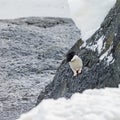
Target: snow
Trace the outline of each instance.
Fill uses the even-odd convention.
[[[71,16],[74,21],[76,25],[81,31],[81,38],[85,41],[91,36],[92,36],[93,32],[94,34],[95,32],[100,26],[102,22],[108,13],[111,8],[113,7],[116,2],[116,0],[68,0],[69,5],[71,13]]]
[[[36,16],[40,16],[57,17],[70,17],[69,9],[68,7],[67,0],[0,0],[0,19],[12,19],[22,17]]]
[[[114,63],[115,59],[113,57],[112,52],[108,57],[107,61],[108,65]]]
[[[105,37],[106,36],[103,36],[98,40],[97,45],[98,53],[100,54],[101,53],[103,46],[104,48],[103,44],[103,41]]]
[[[90,50],[96,51],[97,48],[98,54],[100,54],[101,53],[105,46],[103,45],[103,41],[105,38],[105,36],[101,36],[97,42],[96,43],[96,44],[86,46],[87,49],[92,49]]]
[[[113,55],[112,55],[111,51],[113,47],[113,42],[111,45],[107,51],[106,49],[106,52],[102,54],[101,53],[105,50],[106,42],[104,43],[103,39],[104,40],[105,39],[105,36],[101,36],[97,42],[96,40],[96,43],[91,45],[90,43],[87,47],[86,45],[86,48],[91,50],[95,52],[97,49],[98,55],[100,55],[99,59],[100,59],[101,62],[103,59],[107,59],[106,60],[107,65],[109,65],[113,63],[114,61]]]
[[[74,119],[81,120],[119,120],[120,118],[120,88],[107,88],[103,89],[98,89],[86,90],[85,92],[81,93],[77,93],[72,96],[71,99],[66,100],[65,98],[62,98],[55,100],[52,99],[44,100],[36,107],[34,108],[29,112],[22,115],[21,116],[18,120],[76,120]]]
[[[111,51],[113,47],[113,46],[114,45],[110,46],[108,50],[103,54],[100,56],[100,59],[101,61],[106,58],[106,62],[108,66],[109,65],[113,63],[115,59],[114,59],[112,54]]]

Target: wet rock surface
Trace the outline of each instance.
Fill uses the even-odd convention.
[[[71,19],[53,18],[45,18],[31,17],[29,18],[23,18],[12,20],[0,20],[0,120],[14,120],[20,116],[24,112],[29,110],[35,106],[39,93],[44,90],[46,85],[51,82],[55,74],[56,70],[64,58],[64,56],[67,52],[74,44],[80,37],[80,32],[75,26]]]

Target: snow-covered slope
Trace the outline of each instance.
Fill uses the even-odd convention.
[[[22,17],[36,16],[40,16],[57,17],[70,17],[67,1],[68,0],[0,0],[0,19],[8,19]]]
[[[71,98],[71,99],[66,100],[65,98],[61,98],[57,100],[50,99],[46,100],[43,100],[38,106],[27,113],[22,115],[19,120],[77,120],[75,119],[80,120],[120,120],[120,88],[104,88],[106,89],[101,89],[87,90],[82,94],[78,93],[74,94]]]
[[[68,0],[69,6],[70,6],[71,16],[75,22],[77,26],[81,31],[81,36],[83,40],[87,40],[100,26],[101,22],[102,22],[109,11],[114,5],[116,1],[117,0]]]

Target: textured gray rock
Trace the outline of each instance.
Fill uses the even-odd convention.
[[[64,58],[65,53],[69,50],[80,37],[80,32],[75,26],[73,22],[69,19],[53,18],[42,18],[32,17],[30,18],[24,18],[12,20],[0,20],[0,120],[14,120],[20,116],[24,112],[29,110],[34,107],[37,100],[38,95],[53,78],[57,69],[61,62]]]
[[[84,65],[84,67],[82,73],[76,77],[71,77],[74,75],[73,74],[66,60],[64,60],[58,69],[55,76],[53,81],[48,85],[46,86],[45,90],[41,92],[38,98],[37,104],[43,99],[48,98],[52,98],[56,99],[60,97],[64,97],[68,98],[73,94],[76,92],[82,92],[87,89],[99,88],[108,87],[117,87],[120,82],[120,0],[117,0],[117,2],[115,6],[109,13],[102,24],[100,28],[92,37],[88,39],[85,47],[83,46],[82,41],[83,40],[78,40],[76,43],[69,51],[76,51],[77,54],[82,58]],[[99,52],[98,48],[99,44],[99,41],[102,37],[103,43],[102,47],[101,45],[102,50]]]

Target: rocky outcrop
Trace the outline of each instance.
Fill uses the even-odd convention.
[[[41,92],[38,98],[37,104],[43,99],[49,98],[53,98],[56,99],[60,97],[64,97],[68,98],[73,94],[77,92],[82,92],[87,89],[99,88],[108,87],[117,87],[120,82],[120,0],[117,0],[117,2],[113,9],[111,9],[101,26],[92,37],[88,39],[86,45],[85,45],[81,39],[76,42],[76,44],[68,51],[74,51],[82,58],[84,65],[84,66],[83,70],[81,75],[80,73],[77,77],[73,77],[72,78],[73,74],[66,60],[63,60],[62,64],[60,66],[57,71],[53,81],[48,85],[46,86],[45,91]]]
[[[63,59],[65,53],[70,49],[80,36],[79,30],[75,26],[71,19],[53,18],[45,18],[31,17],[29,18],[23,18],[12,20],[0,20],[0,120],[14,120],[20,116],[23,113],[29,110],[35,106],[37,99],[39,94],[44,88],[53,78],[58,67]]]

